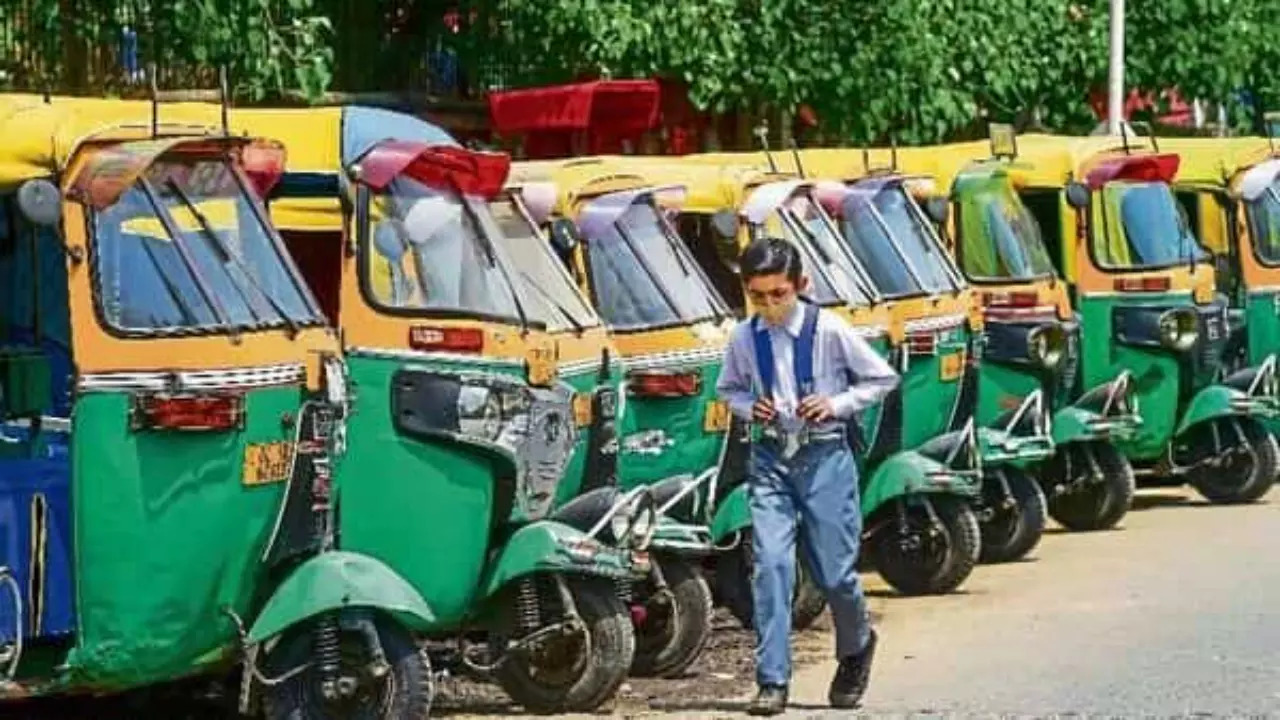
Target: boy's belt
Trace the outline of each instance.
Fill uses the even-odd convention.
[[[778,446],[784,459],[789,459],[803,446],[814,443],[837,441],[845,439],[845,434],[838,430],[814,430],[803,428],[797,431],[788,433],[780,430],[775,425],[767,425],[761,429],[761,439]]]

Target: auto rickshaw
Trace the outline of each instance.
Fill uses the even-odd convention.
[[[434,610],[394,567],[347,540],[349,502],[334,477],[347,437],[348,380],[336,337],[274,232],[254,191],[279,173],[280,146],[206,127],[160,123],[153,108],[89,101],[0,97],[0,118],[6,139],[0,170],[0,589],[0,702],[63,693],[110,693],[200,675],[220,676],[244,661],[244,691],[276,681],[306,697],[331,696],[341,711],[396,718],[425,708],[426,668],[411,636],[433,621]],[[311,717],[303,700],[270,692],[262,713],[268,718]],[[288,676],[263,677],[265,667]]]
[[[345,524],[344,539],[390,562],[428,600],[434,617],[423,632],[438,659],[458,661],[468,671],[496,679],[516,702],[535,712],[591,711],[610,698],[625,679],[636,648],[630,615],[616,586],[650,574],[645,552],[656,516],[647,493],[623,493],[611,482],[615,463],[616,363],[605,331],[563,275],[547,272],[530,243],[515,244],[500,228],[488,204],[499,194],[510,166],[506,155],[465,151],[439,128],[412,117],[379,109],[350,106],[306,110],[239,110],[232,114],[232,125],[280,137],[290,152],[290,167],[269,195],[271,216],[340,330],[357,397],[348,440],[358,462],[345,465],[339,476],[349,487],[346,510],[362,509]],[[487,639],[487,650],[471,646],[477,636]]]
[[[1263,422],[1276,414],[1278,401],[1271,369],[1242,370],[1224,378],[1222,360],[1229,334],[1228,299],[1215,291],[1215,272],[1211,258],[1200,245],[1170,186],[1181,164],[1177,153],[1161,152],[1152,140],[1127,136],[1079,138],[1032,135],[1018,137],[1019,164],[1026,178],[1018,193],[1043,230],[1046,244],[1070,286],[1081,326],[1081,352],[1078,388],[1098,387],[1128,372],[1142,423],[1132,437],[1116,443],[1134,467],[1138,485],[1190,485],[1214,503],[1250,502],[1259,498],[1274,484],[1278,451]]]
[[[1234,138],[1180,138],[1162,141],[1162,145],[1183,159],[1173,188],[1193,228],[1215,258],[1219,291],[1227,296],[1229,303],[1229,340],[1224,350],[1223,374],[1233,375],[1240,370],[1253,369],[1256,383],[1274,382],[1274,368],[1280,347],[1280,256],[1279,230],[1280,200],[1277,196],[1280,158],[1272,139],[1257,137]],[[1274,436],[1280,426],[1273,418],[1266,421]]]
[[[751,240],[766,235],[784,237],[798,246],[811,282],[809,301],[842,314],[878,351],[887,354],[902,338],[887,305],[881,303],[865,270],[847,250],[834,224],[816,200],[815,183],[731,162],[741,157],[731,156],[722,161],[699,157],[630,161],[653,182],[683,182],[690,188],[677,223],[709,277],[714,277],[740,318],[751,311],[743,290],[736,258]],[[865,566],[873,568],[894,588],[906,594],[943,593],[959,587],[970,574],[979,556],[979,527],[971,506],[978,493],[977,442],[971,422],[909,450],[901,442],[904,421],[902,392],[896,389],[882,405],[868,409],[850,425],[850,441],[863,463],[860,474]],[[725,528],[743,536],[734,552],[717,557],[717,582],[726,604],[745,625],[751,619],[749,516],[746,512]],[[812,619],[823,606],[822,596],[803,576],[793,608],[793,625]],[[745,477],[737,477],[726,507],[747,506]]]
[[[714,396],[731,319],[728,311],[664,217],[675,188],[654,188],[593,158],[566,162],[544,161],[515,164],[506,202],[518,201],[527,227],[517,230],[526,238],[535,228],[547,227],[545,241],[557,254],[608,327],[626,372],[623,408],[620,413],[618,481],[623,489],[650,487],[662,518],[651,547],[656,575],[634,591],[646,600],[637,610],[637,674],[679,676],[698,657],[710,637],[713,596],[701,563],[713,550],[711,533],[721,519],[711,513],[723,459],[736,445],[730,437],[728,408]]]
[[[993,126],[990,158],[974,159],[983,154],[982,143],[967,143],[939,148],[914,149],[901,155],[904,169],[929,175],[935,180],[934,196],[950,203],[950,231],[942,234],[961,271],[975,288],[974,298],[985,319],[985,348],[980,368],[977,413],[980,423],[989,423],[1036,389],[1042,391],[1053,411],[1054,456],[1037,469],[1051,516],[1069,530],[1096,530],[1114,527],[1130,509],[1135,485],[1132,467],[1115,444],[1131,436],[1141,421],[1134,412],[1130,375],[1125,373],[1096,387],[1076,389],[1081,327],[1070,303],[1069,291],[1045,245],[1038,223],[1016,193],[1023,180],[1017,161],[1017,142],[1010,126]]]

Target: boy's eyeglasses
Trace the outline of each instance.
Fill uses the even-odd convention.
[[[748,294],[752,301],[758,303],[768,299],[779,301],[787,299],[793,291],[791,288],[782,287],[784,288],[777,288],[767,291],[763,291],[748,290]]]

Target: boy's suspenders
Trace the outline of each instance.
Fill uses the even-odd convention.
[[[800,333],[794,343],[793,362],[798,400],[812,394],[814,381],[814,357],[818,308],[810,304],[805,304],[803,321]],[[775,385],[773,351],[767,328],[761,322],[758,315],[752,319],[752,330],[757,368],[760,374],[765,395],[771,396]]]
[[[819,307],[806,303],[804,307],[804,318],[799,336],[794,341],[793,363],[798,400],[814,393],[814,363],[816,339],[816,330]],[[776,380],[772,345],[768,331],[758,315],[753,318],[751,327],[757,368],[760,374],[765,397],[771,398]],[[851,447],[860,452],[865,450],[865,442],[856,418],[851,418],[845,422]]]

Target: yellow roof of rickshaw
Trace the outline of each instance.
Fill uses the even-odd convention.
[[[151,112],[149,103],[105,99],[52,97],[46,102],[42,96],[2,94],[0,98],[0,136],[6,139],[0,147],[0,184],[11,185],[30,179],[50,176],[66,168],[71,156],[84,141],[95,138],[143,139],[150,137]],[[166,133],[200,134],[213,129],[208,123],[192,123],[161,114],[161,130]]]
[[[341,173],[341,128],[343,108],[332,106],[312,108],[266,109],[236,109],[231,111],[229,121],[232,131],[278,140],[285,145],[287,154],[287,168],[289,172],[324,173]]]
[[[512,187],[537,182],[551,182],[555,184],[557,195],[555,210],[557,214],[568,216],[575,205],[582,199],[598,195],[644,188],[655,185],[638,173],[623,156],[586,156],[571,159],[553,160],[520,161],[512,163],[506,185]]]
[[[749,154],[719,153],[709,162],[706,155],[668,156],[628,156],[618,162],[628,166],[654,185],[681,185],[685,187],[683,210],[694,213],[711,214],[723,210],[741,208],[752,188],[765,183],[790,178],[769,173],[766,168],[740,162]]]
[[[1264,137],[1247,137],[1217,138],[1205,137],[1183,138],[1171,138],[1159,141],[1162,151],[1178,153],[1181,159],[1176,182],[1187,184],[1202,184],[1224,186],[1230,182],[1234,175],[1264,160],[1272,154],[1270,143]]]

